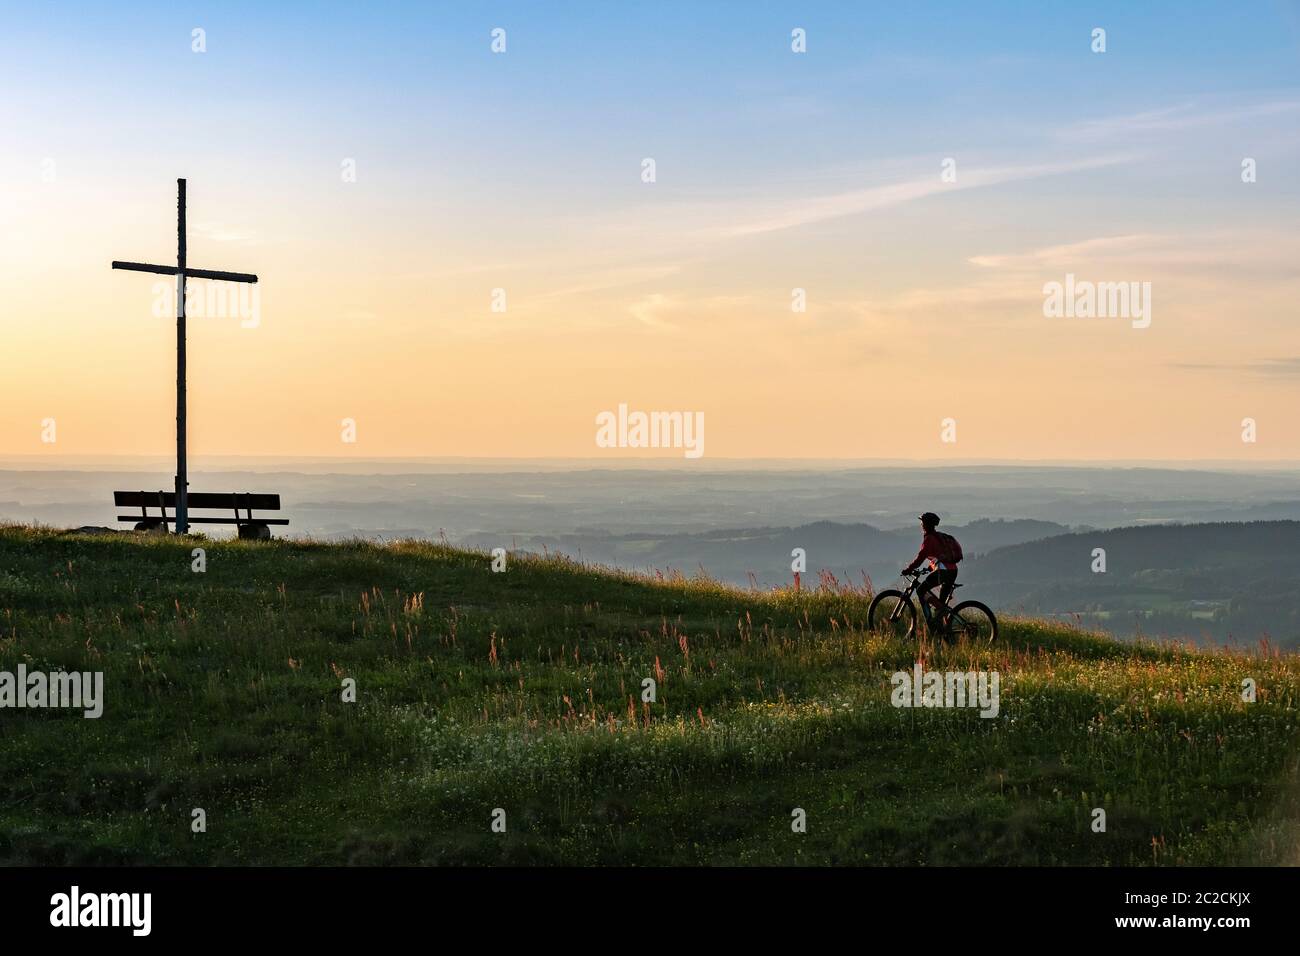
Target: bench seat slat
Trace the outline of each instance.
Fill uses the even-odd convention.
[[[192,524],[198,523],[213,524],[249,524],[286,525],[290,524],[290,519],[278,518],[264,518],[254,517],[251,521],[246,518],[241,518],[237,521],[232,517],[207,517],[191,515],[188,520]],[[141,522],[142,518],[138,515],[118,516],[117,521]],[[155,515],[151,515],[148,520],[161,522],[161,518]],[[174,523],[174,517],[168,516],[168,523]]]
[[[249,508],[256,510],[281,510],[280,496],[276,494],[260,493],[245,494],[241,493],[207,493],[197,492],[188,494],[188,505],[192,508],[207,508],[232,510],[237,506],[242,509]],[[160,496],[158,491],[114,491],[114,501],[116,507],[159,507]],[[175,508],[175,491],[161,493],[161,501],[168,508]]]

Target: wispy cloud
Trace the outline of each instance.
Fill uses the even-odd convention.
[[[749,295],[713,295],[692,297],[655,293],[641,297],[627,306],[627,311],[642,324],[657,331],[677,331],[681,329],[680,321],[669,321],[669,316],[683,321],[693,316],[706,315],[714,317],[715,325],[719,316],[737,316],[746,308],[755,306],[755,298]]]
[[[1232,363],[1193,363],[1189,362],[1173,363],[1172,367],[1194,371],[1233,372],[1267,379],[1282,380],[1300,379],[1300,357],[1287,357],[1289,358],[1271,359]]]
[[[1096,237],[1067,244],[1057,245],[1019,254],[978,255],[968,258],[969,262],[980,267],[993,268],[1034,266],[1039,265],[1066,266],[1094,260],[1099,257],[1117,254],[1130,254],[1134,251],[1149,246],[1156,237],[1144,234],[1134,234],[1108,237]]]
[[[631,304],[627,309],[638,321],[651,328],[659,330],[674,330],[678,327],[662,319],[662,313],[677,307],[678,303],[674,298],[660,293],[653,293]]]
[[[866,167],[842,165],[801,171],[799,178],[760,186],[728,184],[725,198],[687,198],[637,205],[631,210],[617,205],[588,214],[580,232],[597,244],[604,262],[595,268],[588,255],[584,273],[556,265],[550,250],[540,253],[538,300],[597,295],[647,328],[671,330],[686,304],[661,283],[696,272],[732,242],[769,235],[929,199],[938,202],[944,194],[1127,166],[1150,160],[1160,144],[1152,140],[1135,145],[1137,132],[1158,133],[1253,118],[1257,121],[1300,110],[1300,100],[1278,96],[1266,101],[1233,105],[1224,100],[1180,102],[1156,109],[1094,119],[1040,131],[1043,149],[1032,159],[1018,162],[1007,153],[982,165],[967,158],[960,161],[955,182],[942,182],[937,156],[903,157]],[[1269,282],[1286,278],[1292,268],[1287,261],[1296,244],[1287,237],[1165,234],[1133,231],[1085,238],[1027,250],[992,251],[968,256],[970,265],[1001,273],[969,284],[894,294],[887,302],[873,303],[872,313],[904,313],[954,302],[1006,311],[1021,299],[1019,287],[1041,289],[1031,280],[1045,270],[1103,268],[1117,264],[1182,275],[1187,283],[1217,281],[1227,271]],[[1116,145],[1059,154],[1061,140],[1110,140]],[[620,303],[603,295],[621,289],[629,290]]]
[[[757,204],[751,201],[704,205],[694,210],[677,210],[686,217],[712,221],[693,231],[698,238],[720,240],[764,234],[889,207],[945,193],[1119,165],[1137,160],[1137,156],[1128,153],[1103,155],[1063,161],[981,168],[961,168],[955,182],[942,182],[937,164],[932,175],[922,178],[819,196],[786,199],[777,203]],[[754,213],[756,204],[763,210]]]
[[[1218,230],[1208,232],[1175,234],[1141,233],[1096,237],[1020,252],[984,254],[968,257],[968,263],[986,269],[1027,272],[1086,266],[1107,266],[1117,262],[1172,273],[1179,272],[1205,275],[1227,271],[1235,276],[1284,281],[1298,276],[1295,261],[1297,242],[1293,235],[1272,230]]]
[[[642,284],[664,278],[679,272],[682,267],[680,263],[667,263],[659,265],[633,266],[606,270],[594,273],[580,281],[541,293],[540,298],[564,297],[604,291]]]
[[[261,241],[254,232],[220,222],[210,221],[192,223],[192,228],[200,235],[213,241],[227,243],[237,243],[245,245],[259,245]]]
[[[1064,140],[1083,142],[1093,142],[1118,138],[1129,138],[1150,133],[1166,133],[1180,130],[1220,125],[1300,111],[1300,99],[1282,99],[1237,106],[1207,106],[1191,101],[1160,109],[1084,121],[1064,127],[1056,132],[1057,137]]]

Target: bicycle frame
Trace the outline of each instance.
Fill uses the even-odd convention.
[[[901,607],[904,602],[912,603],[912,599],[919,591],[919,584],[928,574],[923,575],[918,573],[907,575],[910,579],[908,584],[903,591],[903,599],[894,609],[890,616],[890,620],[896,620],[900,612]],[[929,602],[925,600],[920,600],[922,614],[928,627],[932,627],[934,623]],[[951,593],[947,606],[951,608]]]

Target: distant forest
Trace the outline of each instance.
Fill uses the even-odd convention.
[[[1266,637],[1275,644],[1300,647],[1300,521],[1262,521],[1134,527],[1066,534],[998,548],[970,562],[962,577],[996,602],[1031,613],[1078,614],[1083,623],[1121,634],[1141,634],[1251,643]],[[1105,571],[1095,571],[1094,549],[1104,550]]]

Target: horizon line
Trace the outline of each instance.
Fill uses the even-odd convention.
[[[1254,469],[1300,469],[1300,459],[1265,459],[1251,462],[1235,458],[1126,458],[1102,459],[1040,458],[869,458],[825,457],[733,457],[719,456],[690,460],[659,455],[602,457],[553,456],[332,456],[248,454],[191,454],[190,461],[220,467],[219,463],[343,465],[353,467],[369,464],[392,466],[401,464],[453,466],[481,465],[486,466],[529,465],[578,470],[658,469],[684,471],[761,466],[794,470],[808,466],[830,469],[922,467],[935,469],[969,467],[1031,467],[1108,469],[1119,468],[1167,468],[1200,470],[1205,468]],[[60,470],[76,464],[142,463],[175,465],[171,454],[27,454],[0,454],[0,470],[11,470],[9,464],[25,466],[44,464],[45,468],[19,470]]]

